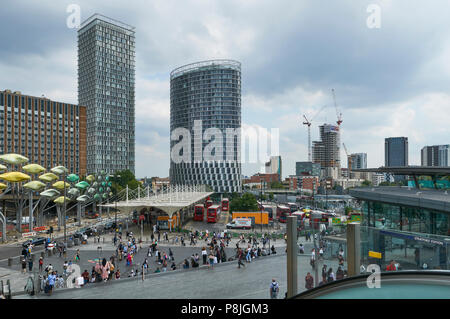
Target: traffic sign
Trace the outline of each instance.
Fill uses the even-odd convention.
[[[375,258],[380,259],[382,258],[382,254],[378,252],[371,251],[370,250],[368,254],[370,258],[371,257]]]

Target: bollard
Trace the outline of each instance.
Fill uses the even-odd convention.
[[[347,254],[348,276],[357,276],[360,272],[361,249],[360,232],[360,224],[354,222],[347,225]]]
[[[105,243],[105,238],[103,236],[103,243]]]
[[[51,257],[52,255],[52,249],[48,249],[48,257]]]
[[[294,296],[298,293],[297,286],[298,279],[297,256],[297,244],[296,246],[297,238],[297,216],[288,216],[287,219],[287,297],[290,298]]]
[[[12,264],[12,259],[10,256],[8,259],[8,266],[10,266],[11,268]]]

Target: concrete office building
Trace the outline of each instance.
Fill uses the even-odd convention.
[[[172,136],[170,147],[172,153],[175,146],[182,141],[173,135],[175,129],[186,129],[191,135],[189,150],[183,150],[183,155],[187,156],[188,160],[176,161],[171,155],[170,172],[170,184],[175,185],[182,185],[205,184],[211,186],[215,192],[221,193],[242,192],[241,175],[240,137],[241,125],[241,62],[230,60],[210,60],[186,65],[172,71],[170,77],[170,125]],[[213,155],[213,160],[208,159],[203,156],[212,139],[219,144],[207,154]],[[222,141],[207,135],[216,128],[222,135]],[[233,135],[227,140],[227,130],[237,132],[239,136]]]
[[[78,32],[78,99],[80,104],[87,107],[87,167],[89,174],[103,170],[111,174],[121,170],[128,169],[134,173],[135,167],[135,34],[134,27],[101,15],[96,14],[83,22]]]
[[[443,145],[427,146],[423,147],[421,151],[421,166],[450,166],[450,145]]]
[[[340,137],[339,126],[332,125],[328,124],[323,125],[319,126],[320,134],[320,141],[314,141],[312,148],[312,159],[313,163],[319,163],[324,173],[324,177],[329,177],[335,179],[339,178],[340,172]]]
[[[18,91],[5,90],[0,92],[0,154],[17,153],[29,158],[29,163],[36,163],[47,169],[61,165],[65,166],[71,172],[81,175],[86,175],[86,107],[77,105],[54,101],[44,97],[36,97],[22,94]]]
[[[269,162],[266,162],[265,165],[265,173],[268,174],[278,174],[280,178],[279,180],[281,181],[282,177],[282,163],[281,156],[271,156]]]

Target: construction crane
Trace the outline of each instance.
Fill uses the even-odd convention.
[[[348,169],[348,173],[347,180],[349,179],[351,170],[352,163],[352,159],[349,155],[348,151],[345,145],[345,143],[342,143],[346,154],[347,156]]]
[[[343,122],[342,117],[342,113],[339,112],[336,101],[335,92],[333,88],[332,91],[332,92],[334,104],[336,112],[337,120],[336,124],[340,127],[341,123]]]
[[[310,127],[312,122],[314,118],[316,118],[319,113],[327,106],[325,105],[310,119],[312,120],[308,120],[306,116],[304,114],[303,117],[305,120],[303,123],[303,125],[307,125],[308,127],[308,161],[311,162],[312,162],[312,158],[311,139],[311,134]]]

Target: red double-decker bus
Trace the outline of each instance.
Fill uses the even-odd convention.
[[[268,213],[268,215],[269,221],[273,221],[273,206],[269,205],[266,205],[262,204],[264,205],[259,205],[259,209]]]
[[[287,221],[287,216],[290,216],[291,212],[291,210],[289,207],[281,205],[278,205],[277,208],[277,217],[279,221],[279,222],[284,223],[288,222]]]
[[[223,198],[222,201],[222,205],[221,210],[224,211],[228,211],[229,209],[229,199],[227,198]]]
[[[218,222],[220,218],[220,214],[221,210],[219,205],[213,205],[207,208],[207,222],[210,223],[214,223]]]
[[[205,208],[203,204],[197,204],[199,205],[195,205],[194,210],[194,216],[193,220],[196,221],[203,221],[204,217],[204,214]]]
[[[212,200],[209,199],[209,196],[205,202],[205,208],[210,208],[208,207],[212,206],[213,203]]]

